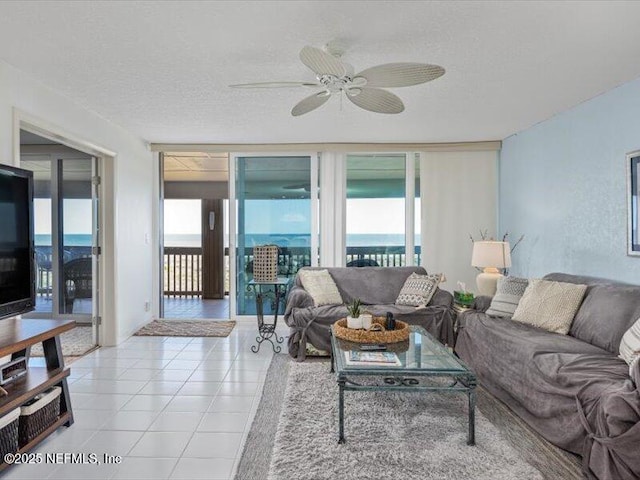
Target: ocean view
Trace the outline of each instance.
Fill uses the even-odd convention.
[[[310,236],[297,234],[249,234],[244,237],[247,246],[271,244],[294,247],[310,245]],[[404,246],[404,235],[400,234],[349,234],[347,238],[347,246]],[[201,243],[200,234],[176,234],[165,236],[165,247],[199,247]],[[85,234],[64,235],[64,246],[91,246],[91,235]],[[35,234],[35,246],[51,246],[51,235]],[[420,236],[417,236],[415,244],[419,245]]]
[[[69,234],[64,236],[64,245],[68,247],[75,246],[91,246],[91,234]],[[47,234],[34,234],[34,241],[36,246],[52,246],[51,235]]]
[[[244,236],[245,245],[250,247],[258,245],[273,244],[281,246],[298,247],[310,245],[310,235],[290,234],[248,234]],[[400,234],[351,234],[347,236],[347,246],[404,246],[404,235]],[[165,246],[171,247],[188,246],[200,246],[200,235],[165,235]]]

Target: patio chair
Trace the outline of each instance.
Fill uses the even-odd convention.
[[[88,299],[92,298],[92,260],[90,257],[73,259],[64,264],[65,306],[65,313],[73,314],[73,307],[75,299]]]
[[[347,263],[346,267],[377,267],[379,266],[378,262],[372,259],[368,258],[359,258],[351,261]]]

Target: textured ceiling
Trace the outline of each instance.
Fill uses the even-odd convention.
[[[0,58],[88,108],[152,142],[177,143],[382,142],[427,142],[499,140],[640,75],[640,2],[339,2],[323,1],[271,2],[64,2],[0,2]],[[320,46],[338,39],[347,50],[343,59],[354,65],[356,71],[391,61],[427,62],[442,65],[448,73],[429,84],[392,90],[404,100],[407,109],[402,114],[386,116],[370,113],[333,97],[324,107],[296,119],[289,114],[292,106],[309,93],[305,90],[232,90],[228,84],[277,80],[314,81],[314,75],[298,61],[298,53],[304,45]]]

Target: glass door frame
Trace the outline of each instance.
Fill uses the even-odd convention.
[[[64,258],[60,256],[60,251],[64,244],[63,238],[64,230],[61,225],[64,214],[63,169],[64,159],[55,154],[48,160],[37,160],[44,162],[49,162],[51,167],[51,249],[52,257],[51,266],[53,287],[51,291],[52,312],[30,312],[27,318],[37,318],[68,319],[83,322],[90,320],[92,327],[92,339],[95,345],[99,345],[100,303],[100,233],[100,194],[99,190],[101,166],[100,157],[86,153],[91,163],[91,209],[92,215],[91,224],[92,294],[92,309],[90,314],[64,314],[61,295],[62,287],[61,275],[62,277]]]
[[[320,154],[316,152],[295,151],[283,152],[267,152],[229,152],[229,239],[230,289],[229,293],[230,305],[230,319],[254,319],[256,315],[237,315],[237,265],[236,258],[237,246],[238,204],[236,185],[236,169],[239,158],[284,157],[310,157],[310,163],[311,235],[311,266],[318,266],[319,258],[319,173],[318,167]]]

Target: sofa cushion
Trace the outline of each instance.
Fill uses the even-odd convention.
[[[566,335],[569,331],[574,318],[584,296],[587,286],[583,285],[535,279],[530,281],[519,303],[513,316],[513,320],[532,325],[549,331]]]
[[[619,347],[620,357],[622,359],[631,366],[634,361],[640,356],[640,319],[638,319],[624,334]]]
[[[435,292],[442,277],[442,274],[420,275],[416,273],[412,273],[405,282],[395,302],[396,305],[404,305],[417,307],[428,305]]]
[[[591,286],[588,290],[583,303],[576,316],[570,332],[571,335],[582,340],[605,349],[618,355],[621,340],[623,335],[640,316],[640,287],[627,285],[603,284]]]
[[[342,304],[342,298],[334,281],[327,269],[323,270],[301,270],[298,274],[304,288],[313,299],[316,306]]]
[[[503,317],[511,317],[514,313],[529,283],[528,279],[508,276],[498,278],[497,288],[495,296],[492,298],[490,308],[485,312],[489,315]]]

